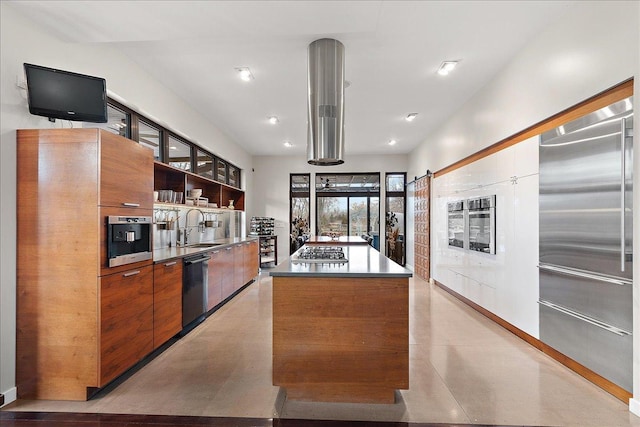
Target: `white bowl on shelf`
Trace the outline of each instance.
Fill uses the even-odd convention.
[[[190,196],[193,198],[198,198],[202,196],[202,189],[192,189],[190,193]]]

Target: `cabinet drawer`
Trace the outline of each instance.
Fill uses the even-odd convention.
[[[154,349],[163,344],[181,330],[182,326],[182,269],[183,265],[182,260],[173,260],[154,265],[154,270],[153,287],[154,291],[153,304],[153,345]]]
[[[104,385],[128,369],[153,350],[153,266],[147,266],[142,268],[100,277],[100,387]]]

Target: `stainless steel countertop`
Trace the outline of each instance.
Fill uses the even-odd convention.
[[[242,238],[234,238],[218,239],[211,242],[201,242],[201,244],[209,243],[217,245],[209,248],[185,247],[175,247],[159,249],[154,249],[153,254],[153,259],[154,263],[160,263],[169,260],[211,251],[221,249],[241,243],[253,241],[258,241],[258,238],[254,236],[249,236]]]
[[[338,245],[335,246],[342,246],[348,262],[343,264],[332,263],[292,263],[290,257],[269,272],[270,276],[279,277],[367,277],[412,277],[411,271],[397,264],[383,255],[374,248],[368,245]],[[301,247],[294,255],[302,249]]]

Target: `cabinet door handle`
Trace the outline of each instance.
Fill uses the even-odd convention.
[[[138,270],[134,271],[131,271],[123,274],[123,277],[129,277],[134,276],[139,274],[141,272]]]
[[[169,267],[177,264],[177,262],[175,261],[167,263],[164,264],[165,267]]]
[[[227,251],[233,250],[232,249],[232,247],[229,247],[224,249]]]
[[[138,207],[141,205],[138,203],[133,203],[123,202],[122,205],[128,207]]]
[[[621,221],[620,244],[621,272],[625,272],[626,250],[626,243],[625,239],[626,237],[625,210],[626,180],[626,143],[625,139],[626,135],[626,118],[621,119],[621,186],[620,190],[621,194],[620,221]]]
[[[541,270],[550,271],[571,276],[614,284],[623,286],[626,285],[632,285],[632,280],[621,278],[616,278],[590,273],[587,271],[576,269],[556,266],[551,264],[539,263],[538,268]]]
[[[543,300],[538,300],[538,304],[543,305],[560,312],[564,314],[593,325],[603,329],[620,336],[632,335],[632,333],[628,331],[621,329],[581,313],[575,311],[565,307]]]

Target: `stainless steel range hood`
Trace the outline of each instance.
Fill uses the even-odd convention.
[[[324,166],[343,164],[344,142],[344,47],[342,43],[333,39],[320,39],[311,43],[308,48],[308,134],[307,151],[309,164]]]

